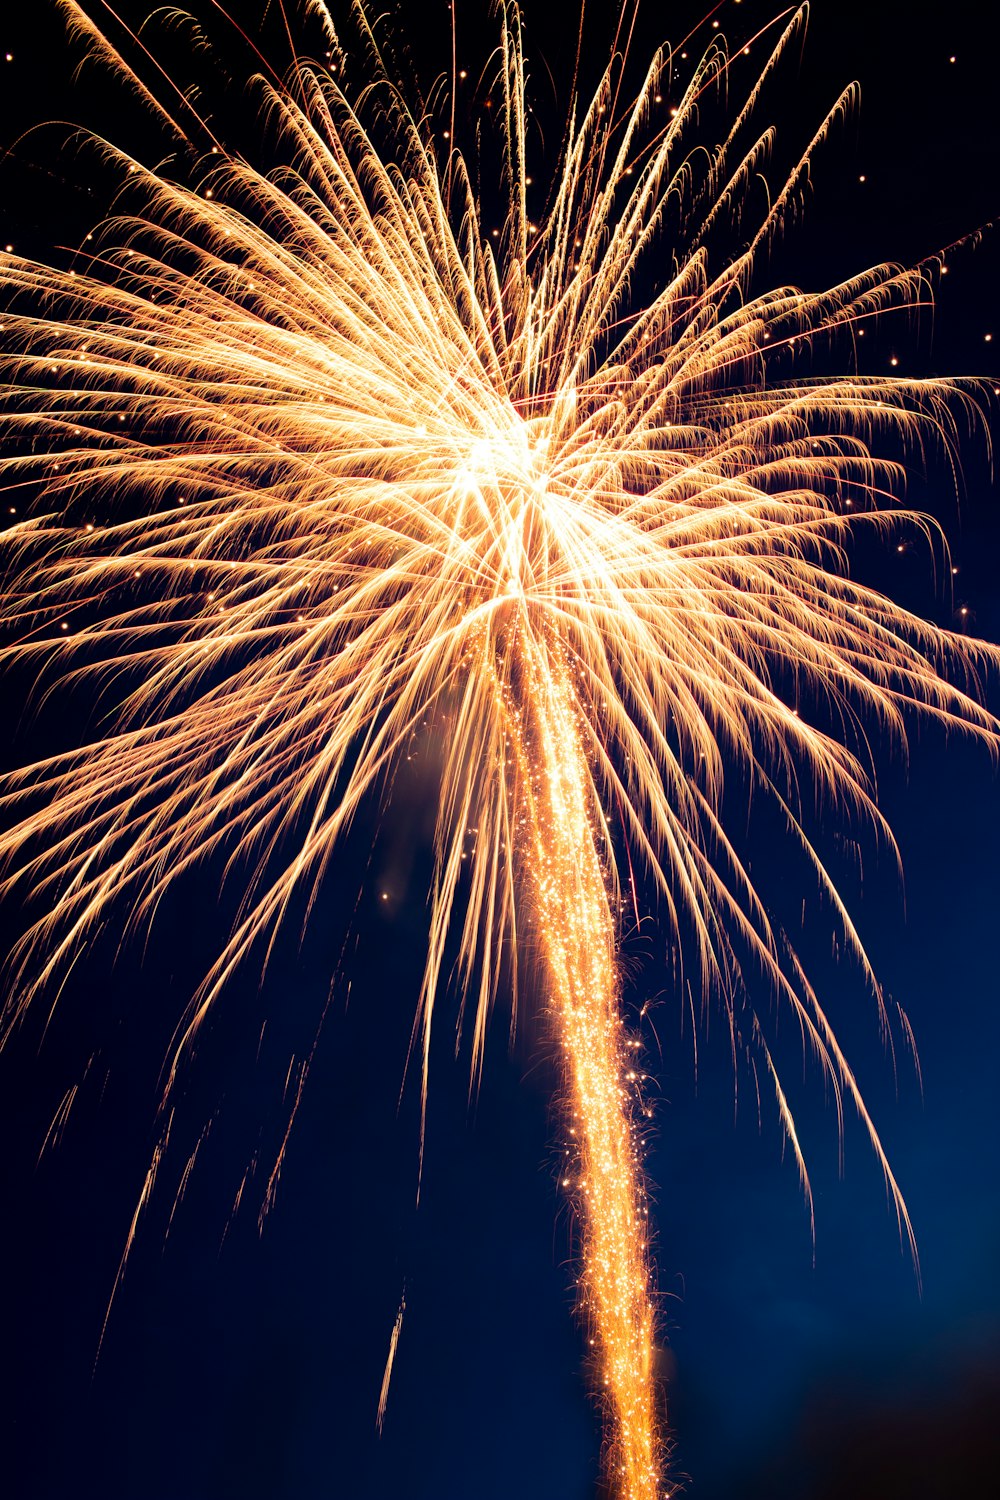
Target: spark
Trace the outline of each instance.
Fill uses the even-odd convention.
[[[376,1422],[377,1430],[381,1434],[384,1424],[393,1369],[406,1306],[405,1292],[401,1299],[390,1337],[389,1348],[380,1393]]]
[[[827,292],[756,288],[756,265],[799,202],[813,148],[854,105],[848,89],[752,229],[748,188],[765,170],[772,132],[759,124],[764,83],[798,47],[805,10],[788,18],[722,143],[697,150],[699,111],[730,86],[728,53],[716,35],[679,93],[664,48],[629,103],[616,56],[589,99],[575,99],[545,214],[529,219],[525,66],[517,7],[504,2],[488,107],[503,141],[502,211],[480,202],[455,141],[439,166],[433,117],[411,113],[358,7],[370,77],[357,99],[336,70],[297,63],[288,87],[259,77],[253,86],[287,153],[282,169],[265,176],[214,137],[183,90],[144,83],[74,0],[56,0],[74,35],[200,164],[189,187],[101,141],[102,167],[120,179],[116,214],[69,271],[11,254],[2,265],[4,482],[43,499],[6,529],[8,659],[86,682],[115,708],[105,736],[4,777],[3,889],[29,891],[43,909],[12,957],[5,1036],[41,993],[57,992],[110,912],[142,931],[174,879],[218,851],[248,879],[241,915],[184,1016],[166,1069],[165,1126],[181,1067],[220,992],[254,952],[268,956],[280,923],[303,894],[311,911],[333,851],[364,801],[383,794],[415,743],[435,733],[444,747],[427,957],[414,1030],[426,1110],[432,1020],[450,931],[459,928],[459,981],[478,1079],[488,1019],[504,978],[535,954],[572,1123],[564,1178],[583,1231],[579,1298],[608,1411],[608,1476],[623,1500],[663,1495],[666,1459],[653,1362],[658,1320],[643,1162],[642,1068],[624,1032],[618,959],[621,860],[644,869],[670,939],[707,994],[745,1005],[807,1193],[805,1165],[750,985],[790,1010],[843,1108],[850,1102],[868,1130],[904,1235],[916,1252],[905,1205],[851,1069],[815,990],[754,886],[723,821],[723,786],[737,778],[776,809],[789,844],[810,869],[887,1025],[882,996],[849,913],[804,827],[810,794],[891,839],[875,800],[863,725],[900,739],[917,713],[1000,745],[1000,724],[979,702],[976,669],[996,652],[919,619],[846,573],[846,548],[859,529],[934,537],[932,523],[888,505],[900,477],[893,444],[952,451],[976,401],[959,383],[892,376],[788,377],[789,359],[865,332],[859,323],[928,302],[927,275],[879,265]],[[158,1142],[129,1235],[130,1246],[168,1144]],[[400,1305],[382,1387],[381,1422],[404,1308]],[[669,120],[651,106],[671,90]],[[298,1104],[304,1064],[287,1085]]]

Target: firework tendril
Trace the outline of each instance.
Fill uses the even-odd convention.
[[[67,268],[1,256],[3,484],[33,504],[4,534],[6,658],[115,704],[100,737],[3,777],[3,887],[41,905],[11,957],[5,1035],[40,995],[57,993],[109,916],[140,932],[183,871],[219,853],[246,889],[238,918],[182,1020],[167,1066],[166,1098],[210,1008],[247,958],[269,948],[287,912],[313,906],[337,842],[416,742],[438,732],[443,747],[428,951],[414,1035],[426,1095],[432,1016],[451,942],[478,1076],[490,1007],[530,957],[563,1071],[569,1138],[564,1184],[582,1229],[580,1300],[607,1414],[606,1466],[616,1495],[639,1500],[668,1493],[655,1355],[658,1327],[642,1149],[648,1117],[636,1048],[621,1013],[622,860],[637,870],[692,981],[724,1003],[763,1055],[808,1196],[804,1162],[750,985],[791,1013],[835,1093],[866,1125],[906,1238],[914,1240],[900,1190],[822,1004],[726,831],[723,784],[734,777],[775,810],[885,1016],[879,989],[848,911],[808,834],[802,808],[816,799],[886,836],[865,748],[868,728],[901,740],[916,714],[1000,744],[977,684],[991,649],[923,621],[848,574],[847,549],[857,531],[898,532],[901,446],[953,455],[976,395],[953,381],[795,374],[810,351],[842,347],[863,324],[928,300],[928,271],[879,266],[822,293],[757,288],[756,266],[799,199],[811,152],[853,102],[845,93],[755,218],[751,185],[766,171],[774,134],[759,122],[767,82],[801,38],[803,10],[777,27],[771,57],[713,148],[698,145],[698,111],[723,95],[731,63],[718,38],[680,83],[665,48],[630,95],[616,54],[590,97],[575,97],[545,214],[530,217],[525,64],[517,6],[502,2],[488,83],[501,147],[493,232],[472,169],[394,81],[360,1],[348,7],[363,52],[364,88],[350,91],[333,21],[319,0],[303,7],[327,37],[331,67],[296,62],[287,85],[261,74],[252,84],[284,165],[263,173],[213,138],[188,98],[155,68],[134,67],[75,0],[53,0],[75,43],[140,99],[191,168],[182,183],[99,140],[100,169],[121,181],[115,212]]]

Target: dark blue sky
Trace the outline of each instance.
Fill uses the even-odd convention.
[[[109,923],[43,1042],[30,1024],[0,1059],[8,1389],[0,1454],[14,1500],[320,1500],[509,1500],[592,1500],[601,1440],[572,1309],[571,1231],[553,1179],[557,1133],[545,1036],[526,1014],[512,1050],[499,1015],[477,1104],[467,1107],[467,1057],[456,1059],[446,1006],[433,1061],[424,1193],[415,1210],[417,1099],[412,1080],[396,1110],[423,951],[431,773],[401,786],[389,819],[363,818],[343,849],[306,942],[284,941],[260,993],[249,976],[219,1010],[180,1097],[175,1150],[144,1220],[95,1365],[104,1313],[153,1144],[157,1073],[178,1012],[198,979],[235,893],[217,903],[211,869],[177,889],[147,952],[114,960],[118,934]],[[699,1039],[699,1076],[655,922],[627,941],[634,1004],[656,995],[658,1134],[651,1153],[676,1471],[694,1500],[978,1495],[978,1466],[997,1462],[1000,1211],[1000,1028],[996,960],[1000,795],[986,753],[927,729],[912,741],[909,771],[885,757],[880,796],[903,850],[905,894],[889,859],[866,859],[863,891],[845,880],[860,929],[889,995],[905,1004],[921,1052],[923,1098],[909,1057],[884,1054],[870,1001],[813,941],[813,971],[846,1043],[910,1208],[922,1259],[923,1294],[899,1242],[878,1169],[858,1129],[848,1121],[845,1174],[839,1174],[835,1115],[814,1066],[786,1074],[817,1197],[815,1263],[802,1196],[770,1108],[759,1121],[751,1077],[739,1073],[737,1108],[726,1026],[714,1021]],[[814,287],[875,259],[916,260],[982,223],[995,209],[999,141],[991,51],[972,0],[930,8],[918,23],[907,6],[819,1],[786,123],[799,142],[841,84],[861,78],[863,110],[819,157],[806,222],[779,247],[774,274]],[[898,331],[898,356],[915,372],[1000,373],[996,248],[956,255],[933,333]],[[981,450],[970,446],[961,515],[942,484],[915,491],[944,518],[960,565],[959,590],[982,634],[1000,641],[998,504]],[[29,16],[0,21],[0,50],[17,54],[0,146],[36,119],[78,117],[66,67]],[[18,145],[0,201],[3,237],[41,249],[63,195],[73,225],[87,212],[70,180],[33,171],[52,151],[41,139]],[[272,1211],[259,1234],[260,1185],[234,1219],[228,1209],[248,1159],[272,1157],[288,1115],[281,1098],[288,1055],[309,1052],[333,974],[338,974]],[[558,84],[566,68],[565,29],[538,0],[525,0],[529,40],[544,52]],[[404,1282],[408,1304],[382,1439],[374,1416],[389,1337]],[[59,1100],[96,1054],[62,1143],[36,1166],[39,1146]],[[910,558],[878,564],[885,585],[940,610]],[[650,5],[642,37],[679,36],[700,10]],[[772,11],[747,0],[718,7],[734,43]],[[400,6],[431,54],[446,6]],[[167,1233],[178,1172],[207,1120],[212,1127]],[[553,119],[551,85],[536,69],[540,117]],[[782,853],[761,847],[759,857],[781,884]],[[21,735],[22,752],[45,743],[48,725]],[[471,40],[480,0],[462,0]],[[7,682],[13,720],[24,684]]]

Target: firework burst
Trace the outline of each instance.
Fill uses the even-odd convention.
[[[98,739],[5,777],[4,889],[29,889],[43,910],[12,955],[8,1031],[40,994],[57,992],[109,914],[141,931],[182,871],[220,850],[246,886],[238,919],[180,1024],[167,1069],[166,1098],[207,1014],[240,965],[267,950],[295,898],[315,902],[337,841],[421,735],[444,736],[428,951],[414,1034],[425,1090],[433,1012],[451,932],[457,926],[458,977],[478,1074],[492,1002],[527,952],[561,1057],[573,1147],[563,1180],[582,1224],[581,1310],[597,1344],[613,1484],[629,1500],[663,1494],[665,1463],[653,1369],[656,1306],[642,1165],[644,1082],[619,1007],[619,864],[632,859],[697,983],[733,1008],[750,981],[790,1010],[835,1092],[863,1118],[909,1241],[907,1211],[849,1066],[818,997],[728,836],[722,812],[725,777],[736,775],[777,810],[787,838],[804,856],[881,1008],[881,997],[854,925],[804,827],[801,808],[815,796],[884,833],[865,756],[865,725],[902,737],[908,715],[928,714],[997,745],[1000,725],[978,700],[976,672],[988,649],[922,621],[848,575],[845,550],[860,527],[898,530],[899,443],[950,452],[975,403],[956,383],[868,377],[796,378],[793,361],[929,294],[926,274],[881,265],[824,293],[755,289],[755,265],[797,201],[810,153],[851,101],[842,97],[756,222],[747,191],[773,146],[760,118],[766,85],[804,28],[801,10],[776,31],[770,58],[714,150],[698,149],[698,113],[727,84],[729,56],[717,41],[679,84],[665,49],[630,97],[616,56],[589,99],[575,98],[545,214],[530,217],[524,60],[517,7],[502,4],[489,83],[501,146],[499,231],[490,231],[474,172],[395,85],[362,8],[350,8],[365,61],[365,90],[343,83],[341,40],[320,0],[305,6],[328,40],[331,68],[297,63],[287,84],[254,82],[284,165],[263,174],[223,147],[179,91],[141,78],[74,0],[54,0],[75,38],[139,96],[188,161],[183,183],[100,141],[101,168],[122,180],[115,213],[66,269],[3,256],[3,481],[34,507],[5,533],[7,655],[114,702],[113,722]],[[804,1180],[806,1171],[758,1011],[746,1010]]]

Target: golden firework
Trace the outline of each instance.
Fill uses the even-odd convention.
[[[4,889],[29,888],[44,910],[14,951],[8,1030],[40,993],[58,989],[110,912],[141,930],[178,874],[218,850],[246,882],[240,915],[178,1029],[166,1090],[217,996],[249,953],[267,949],[295,897],[313,902],[334,849],[365,799],[382,793],[414,738],[446,720],[427,958],[415,1032],[427,1077],[432,1015],[452,924],[478,1074],[489,1013],[505,969],[530,942],[564,1069],[572,1151],[564,1183],[584,1226],[580,1305],[597,1344],[613,1484],[629,1500],[663,1495],[665,1461],[653,1367],[656,1316],[642,1160],[643,1082],[620,1012],[618,861],[631,851],[690,970],[729,1004],[749,976],[790,1009],[834,1089],[864,1120],[910,1243],[906,1208],[850,1068],[816,994],[726,833],[722,787],[734,773],[773,804],[837,917],[843,941],[882,998],[849,914],[802,824],[804,790],[884,829],[863,755],[863,724],[900,737],[916,712],[1000,744],[1000,725],[976,697],[976,667],[990,649],[922,621],[847,574],[845,548],[859,526],[898,530],[898,443],[948,450],[974,399],[951,381],[787,375],[789,360],[929,295],[926,274],[880,265],[826,292],[755,288],[755,264],[799,197],[808,150],[748,231],[748,185],[765,169],[773,135],[759,124],[764,86],[805,25],[795,12],[719,145],[698,145],[698,112],[726,83],[730,58],[717,39],[672,94],[670,52],[657,53],[630,103],[614,57],[590,99],[576,99],[544,216],[529,217],[524,54],[516,5],[501,3],[494,83],[502,154],[503,229],[491,233],[467,162],[410,108],[385,66],[361,5],[349,6],[366,48],[366,89],[353,95],[337,71],[297,62],[288,86],[254,81],[285,165],[263,174],[215,141],[180,92],[151,91],[74,0],[53,0],[77,38],[141,97],[173,139],[205,153],[183,184],[102,141],[103,168],[122,178],[117,211],[69,270],[2,256],[4,483],[41,493],[30,516],[7,529],[4,621],[18,636],[5,655],[84,681],[116,703],[113,723],[94,741],[5,777]],[[808,1191],[792,1119],[756,1015],[752,1023]],[[307,13],[340,45],[322,0],[308,0]],[[851,101],[846,94],[821,124],[810,151]]]

